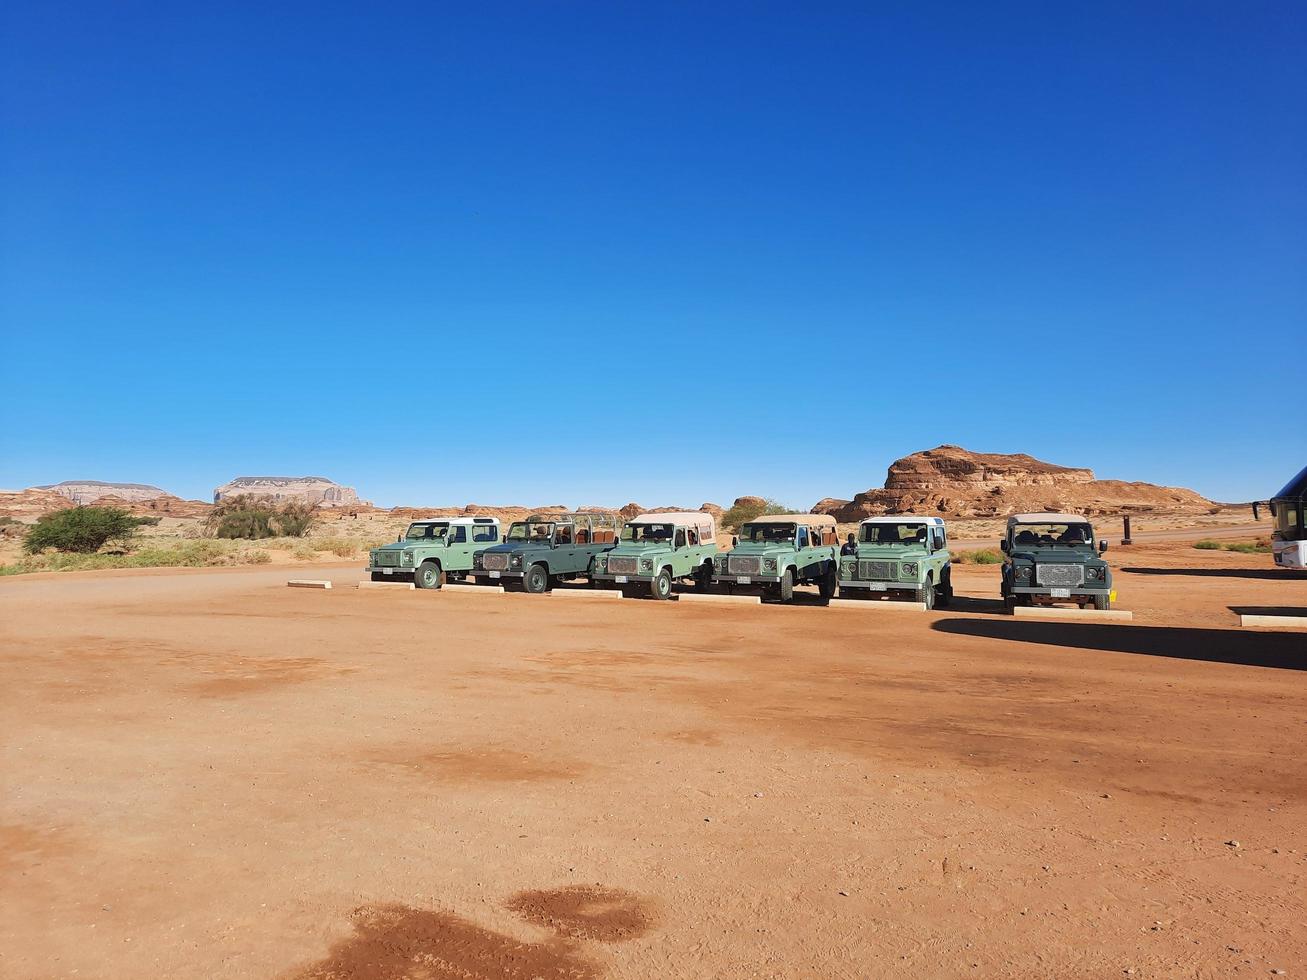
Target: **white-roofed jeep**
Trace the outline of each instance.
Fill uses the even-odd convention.
[[[435,518],[412,522],[404,535],[395,543],[370,550],[368,571],[373,581],[413,581],[418,588],[439,589],[448,578],[462,578],[473,568],[475,556],[480,552],[497,544],[500,540],[498,519],[489,517],[461,517],[457,518]]]
[[[718,555],[713,515],[701,512],[642,513],[624,525],[616,549],[596,556],[591,577],[592,584],[616,584],[625,594],[636,590],[662,601],[671,596],[673,581],[691,579],[699,590],[706,589],[712,578],[712,558]]]
[[[901,515],[866,519],[860,523],[855,554],[840,556],[839,591],[841,598],[907,597],[925,604],[926,609],[948,605],[952,598],[951,557],[947,547],[946,527],[942,518]]]
[[[823,603],[833,597],[837,586],[837,547],[834,517],[822,514],[785,514],[759,517],[741,526],[732,550],[714,560],[713,582],[730,592],[748,590],[787,602],[792,601],[795,584],[816,583]]]

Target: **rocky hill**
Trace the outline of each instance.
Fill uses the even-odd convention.
[[[1213,512],[1220,507],[1191,490],[1111,480],[1097,480],[1090,469],[1052,464],[1024,454],[979,454],[956,446],[946,445],[898,459],[890,467],[884,487],[857,494],[851,502],[829,497],[815,505],[812,512],[832,514],[841,522],[854,522],[870,516],[900,513],[936,514],[955,517],[999,517],[1026,511],[1069,511],[1091,515],[1155,513],[1200,514]]]
[[[214,490],[213,503],[232,496],[247,495],[270,499],[276,502],[296,501],[313,504],[320,507],[368,507],[369,503],[361,500],[354,488],[342,486],[326,478],[313,476],[297,477],[260,476],[256,477],[238,477]]]
[[[0,490],[0,517],[6,517],[26,523],[33,523],[46,514],[76,506],[71,499],[51,489],[39,488],[31,488],[22,490]]]
[[[156,486],[132,483],[121,483],[87,480],[83,481],[64,481],[57,484],[40,486],[32,488],[38,490],[51,490],[71,500],[74,504],[87,505],[98,502],[101,498],[112,496],[119,501],[135,502],[151,500],[156,498],[170,496],[166,491]]]

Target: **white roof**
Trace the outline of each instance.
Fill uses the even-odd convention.
[[[920,516],[909,514],[894,516],[883,516],[864,519],[860,523],[864,525],[871,524],[894,524],[919,522],[934,525],[944,525],[944,519],[933,516]]]
[[[752,524],[765,523],[791,523],[812,526],[834,526],[836,522],[833,516],[826,514],[810,514],[788,514],[760,516],[744,523]]]
[[[450,525],[471,525],[478,524],[485,525],[490,524],[498,526],[499,522],[498,518],[492,517],[481,517],[432,517],[415,519],[410,523],[446,523]]]
[[[1031,523],[1089,523],[1088,518],[1082,515],[1071,514],[1067,513],[1043,512],[1041,513],[1034,513],[1014,514],[1008,518],[1008,525]]]

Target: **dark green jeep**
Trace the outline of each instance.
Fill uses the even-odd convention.
[[[1095,550],[1092,526],[1083,516],[1055,513],[1016,514],[1008,519],[1005,538],[999,544],[1006,556],[1002,570],[1001,594],[1008,612],[1018,605],[1073,602],[1082,608],[1088,605],[1100,610],[1109,609],[1113,597],[1111,569],[1099,555],[1108,547],[1104,539]]]
[[[511,525],[503,543],[475,555],[472,575],[481,583],[501,583],[507,588],[520,586],[529,593],[544,593],[560,581],[571,580],[592,574],[595,557],[615,547],[618,525],[612,514],[579,512],[554,514],[536,514]]]

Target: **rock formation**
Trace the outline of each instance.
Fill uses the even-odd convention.
[[[26,523],[33,523],[46,514],[76,506],[69,498],[53,490],[41,488],[32,488],[23,490],[10,490],[0,491],[0,517],[7,517]]]
[[[369,506],[368,502],[360,500],[354,488],[342,486],[322,477],[308,476],[304,477],[238,477],[214,490],[214,503],[231,496],[242,495],[269,499],[275,502],[297,501],[316,505],[323,508]]]
[[[1200,514],[1214,511],[1219,507],[1191,490],[1111,480],[1096,480],[1091,470],[1048,463],[1024,454],[994,454],[974,453],[956,446],[947,445],[899,459],[890,466],[884,488],[867,490],[848,502],[829,497],[813,507],[813,512],[832,514],[839,522],[854,522],[870,516],[903,513],[936,514],[955,517],[994,517],[1029,511],[1068,511],[1090,515],[1138,513]]]
[[[106,497],[113,497],[122,502],[146,501],[161,497],[172,496],[157,486],[129,483],[119,483],[87,480],[85,481],[65,481],[52,485],[39,486],[31,489],[53,491],[80,505],[90,505]]]

